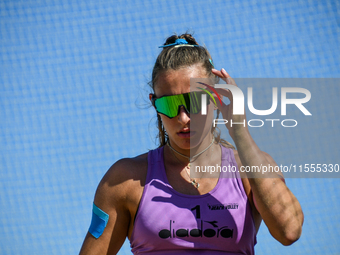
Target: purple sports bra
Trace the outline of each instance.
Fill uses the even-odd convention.
[[[250,205],[238,172],[231,174],[222,172],[215,188],[205,195],[188,195],[179,193],[169,185],[165,172],[163,156],[164,147],[149,151],[148,158],[148,168],[146,182],[135,221],[130,243],[134,254],[209,254],[254,254],[254,246],[256,242],[256,231]],[[232,165],[238,169],[232,150],[222,146],[222,167]]]

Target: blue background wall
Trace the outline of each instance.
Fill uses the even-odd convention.
[[[194,32],[198,42],[208,47],[217,68],[225,68],[232,77],[243,78],[340,78],[340,5],[339,1],[228,1],[185,0],[181,1],[2,1],[0,3],[0,205],[0,254],[74,254],[78,253],[90,222],[93,197],[98,183],[108,168],[118,159],[138,155],[156,147],[155,112],[149,107],[148,98],[149,89],[147,83],[150,79],[153,64],[165,39],[175,32],[180,34],[188,30]],[[340,85],[336,83],[331,86],[309,86],[313,98],[308,106],[313,116],[302,120],[302,125],[295,129],[251,129],[252,134],[262,149],[270,153],[280,163],[339,163],[339,106]],[[289,247],[284,247],[271,237],[265,225],[261,226],[256,247],[257,254],[340,254],[340,215],[339,178],[289,178],[287,184],[300,201],[305,213],[303,233],[299,241]],[[129,244],[125,243],[119,254],[130,254]]]

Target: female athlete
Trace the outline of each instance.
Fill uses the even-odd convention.
[[[246,167],[261,166],[278,167],[270,155],[260,150],[252,138],[246,125],[229,125],[233,123],[246,123],[246,115],[233,115],[233,98],[230,90],[214,88],[217,80],[222,78],[228,85],[237,86],[235,82],[224,69],[218,70],[214,69],[211,57],[206,48],[199,45],[191,34],[175,35],[167,39],[155,63],[150,84],[153,92],[148,96],[157,114],[160,147],[134,158],[121,159],[109,169],[99,184],[94,198],[92,222],[79,254],[116,254],[128,236],[133,254],[254,254],[256,235],[262,219],[274,238],[284,245],[290,245],[300,237],[303,223],[303,214],[299,202],[286,185],[282,173],[275,173],[268,176],[261,173],[240,171]],[[236,149],[229,143],[222,139],[212,123],[214,111],[222,114],[223,119],[230,120],[227,125],[230,136],[236,145]],[[202,171],[194,177],[189,173],[196,169],[203,169],[203,166],[216,166],[214,172]],[[226,96],[230,101],[229,106],[218,100]],[[233,169],[238,171],[221,171],[220,169]],[[200,114],[204,107],[206,114]]]

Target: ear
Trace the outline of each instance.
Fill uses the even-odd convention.
[[[152,99],[155,95],[151,93],[149,95],[149,99],[151,102],[153,107],[156,109],[152,101]]]

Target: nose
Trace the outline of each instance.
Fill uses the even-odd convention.
[[[188,113],[187,112],[183,106],[181,106],[179,110],[178,119],[178,121],[182,123],[183,124],[188,124],[190,121],[190,114]]]

